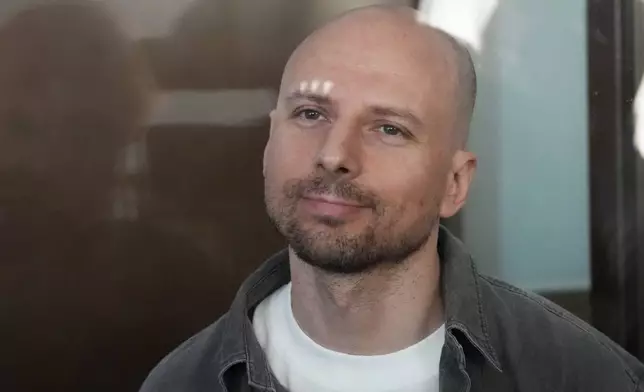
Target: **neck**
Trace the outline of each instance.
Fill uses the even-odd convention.
[[[331,274],[311,266],[298,258],[291,249],[290,262],[292,285],[292,306],[295,319],[306,334],[320,345],[335,351],[358,355],[379,355],[395,352],[415,344],[439,328],[443,321],[442,301],[440,297],[440,267],[437,251],[437,231],[436,229],[423,248],[395,267],[390,266],[363,274],[351,275]]]

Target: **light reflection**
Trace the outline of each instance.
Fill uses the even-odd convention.
[[[633,107],[634,115],[634,146],[636,150],[640,155],[641,158],[644,158],[644,78],[642,78],[636,94]],[[640,27],[637,31],[641,31],[641,22],[643,22],[642,17],[638,14],[636,17],[636,22]],[[639,66],[641,73],[641,69],[644,65],[641,61],[644,60],[640,51],[638,50],[640,63]],[[641,8],[644,4],[644,0],[640,0],[641,5],[635,9]],[[636,45],[643,42],[636,39]]]
[[[634,144],[636,149],[640,155],[640,157],[644,158],[644,78],[639,86],[637,94],[634,103]]]
[[[498,0],[421,0],[419,7],[419,21],[441,29],[467,43],[471,48],[477,52],[481,52],[482,40],[482,36],[498,5]]]

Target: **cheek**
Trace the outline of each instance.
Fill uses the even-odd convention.
[[[314,144],[305,138],[294,135],[289,136],[288,132],[276,131],[270,136],[266,147],[264,161],[267,179],[284,180],[308,177],[312,171],[317,153]]]
[[[266,201],[270,204],[274,203],[281,204],[286,197],[285,191],[285,187],[288,182],[295,179],[302,179],[307,177],[310,173],[303,170],[304,164],[293,155],[297,155],[276,147],[269,142],[266,150],[264,172],[264,189]]]
[[[441,198],[444,186],[443,181],[438,181],[439,173],[429,170],[420,170],[420,168],[427,167],[427,164],[416,163],[407,165],[389,166],[389,169],[381,166],[379,171],[373,173],[370,188],[375,190],[383,200],[383,202],[399,211],[403,211],[407,214],[417,215],[425,213],[429,209],[436,208],[437,202]]]

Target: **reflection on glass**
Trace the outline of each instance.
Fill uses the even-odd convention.
[[[264,214],[261,161],[268,130],[267,114],[271,111],[284,62],[296,43],[321,19],[355,6],[355,1],[296,2],[289,0],[122,0],[96,1],[66,0],[47,2],[17,0],[0,2],[0,315],[0,335],[7,337],[0,360],[0,391],[27,392],[42,390],[87,391],[136,391],[150,369],[170,350],[220,316],[227,309],[243,278],[283,243]]]
[[[638,89],[636,97],[634,103],[634,145],[636,149],[640,155],[640,157],[644,158],[644,79],[643,79]]]
[[[550,3],[546,6],[529,0],[500,1],[494,0],[425,0],[420,5],[424,21],[447,31],[467,42],[472,49],[479,80],[478,98],[468,147],[480,157],[477,174],[468,203],[460,217],[461,236],[476,257],[481,270],[521,287],[543,293],[567,291],[587,292],[590,282],[588,227],[588,179],[587,144],[588,140],[586,22],[586,1],[580,0]]]
[[[483,36],[490,20],[494,14],[498,6],[498,0],[421,0],[419,5],[420,15],[422,21],[432,26],[440,28],[467,43],[473,51],[480,52],[481,48]]]

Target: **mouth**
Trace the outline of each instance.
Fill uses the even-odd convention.
[[[330,204],[334,205],[351,207],[360,208],[364,208],[365,206],[359,203],[336,196],[330,195],[304,195],[302,199],[314,202]]]
[[[324,218],[332,218],[336,220],[345,220],[367,208],[367,207],[354,201],[331,195],[306,195],[301,198],[303,208],[309,213],[314,216]]]

